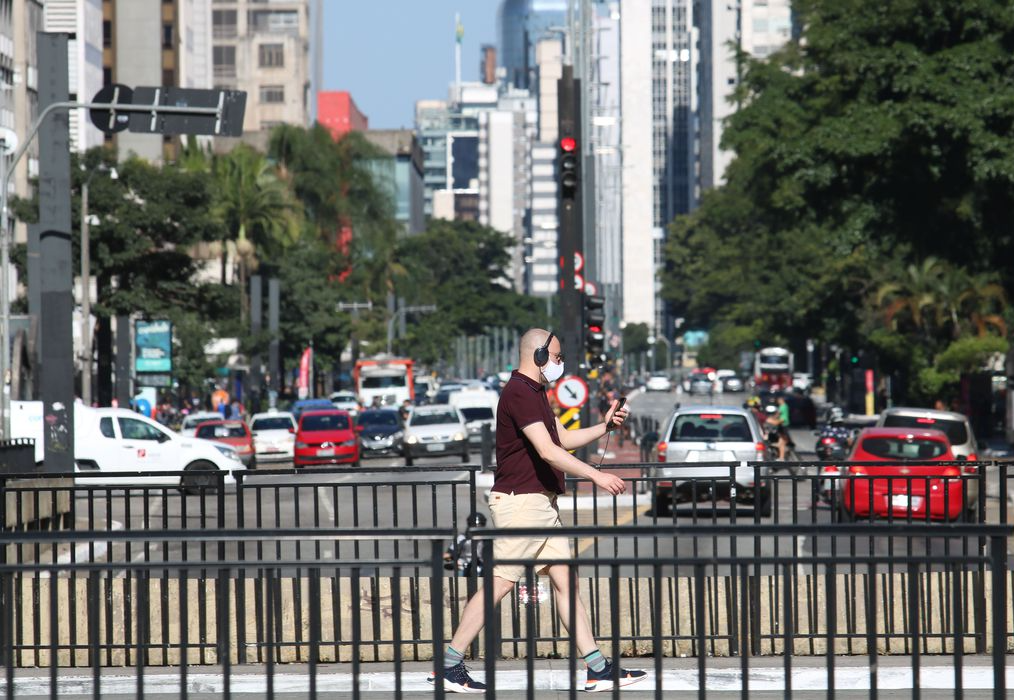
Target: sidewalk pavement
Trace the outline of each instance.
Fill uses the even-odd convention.
[[[783,697],[786,686],[783,659],[776,657],[752,657],[748,679],[751,697]],[[826,697],[828,683],[824,657],[792,659],[791,685],[793,697]],[[561,698],[569,696],[569,661],[565,659],[536,659],[533,664],[536,698]],[[835,697],[868,697],[870,684],[868,660],[864,657],[836,657]],[[741,695],[740,658],[708,658],[705,685],[709,697],[729,697]],[[924,697],[954,697],[954,665],[951,657],[921,657],[920,684]],[[692,693],[698,690],[697,660],[693,658],[663,659],[662,691]],[[306,697],[311,687],[307,666],[300,663],[274,666],[273,687],[276,698]],[[330,664],[317,666],[316,691],[327,699],[352,697],[352,677],[350,664]],[[269,679],[264,665],[247,665],[231,668],[229,688],[233,696],[264,697]],[[224,675],[220,667],[189,667],[186,685],[189,698],[218,698],[225,692]],[[883,691],[912,689],[911,657],[878,657],[878,689]],[[992,697],[992,671],[988,657],[973,656],[964,658],[963,681],[966,697]],[[362,664],[358,690],[381,697],[391,697],[396,687],[393,663]],[[500,661],[497,666],[497,696],[511,698],[524,697],[528,685],[525,661]],[[144,670],[144,697],[179,696],[181,690],[179,668],[150,668]],[[400,698],[432,697],[433,691],[426,679],[433,665],[413,661],[402,665]],[[106,669],[102,670],[101,697],[137,697],[137,677],[135,669]],[[30,669],[17,672],[14,695],[20,699],[50,697],[49,669]],[[91,696],[93,691],[89,669],[60,669],[56,677],[59,697]],[[649,670],[648,679],[623,690],[624,697],[653,697],[656,687],[653,658],[624,658],[620,664],[625,668]],[[486,680],[481,659],[470,665],[475,680]],[[577,687],[582,689],[586,671],[578,660],[576,677]],[[1007,688],[1014,686],[1014,666],[1007,666]]]

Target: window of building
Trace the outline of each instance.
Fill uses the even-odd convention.
[[[299,29],[299,20],[298,11],[292,10],[254,10],[249,13],[249,25],[254,32],[263,33],[274,33],[297,34]]]
[[[230,10],[213,10],[212,14],[213,26],[213,38],[220,39],[234,38],[238,36],[237,28],[237,12],[234,8]]]
[[[216,78],[225,77],[236,77],[236,46],[216,46],[213,47],[213,54],[214,74]]]
[[[112,23],[108,20],[104,20],[102,24],[103,26],[102,33],[103,31],[103,47],[108,48],[112,46]]]
[[[284,103],[284,86],[278,85],[266,85],[260,87],[260,102],[265,104]]]
[[[169,49],[173,48],[174,42],[174,26],[170,23],[164,23],[162,29],[162,47],[165,49]]]
[[[163,69],[162,74],[162,86],[175,86],[175,75],[174,70],[170,69]]]
[[[284,44],[261,44],[258,48],[258,58],[259,66],[263,68],[279,68],[284,67]]]

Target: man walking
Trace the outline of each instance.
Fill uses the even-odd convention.
[[[488,503],[495,527],[551,528],[561,526],[556,497],[564,492],[565,475],[588,479],[613,496],[625,492],[625,482],[617,476],[591,467],[568,452],[602,437],[623,425],[629,411],[613,402],[599,425],[567,432],[550,408],[545,387],[565,373],[560,340],[546,330],[531,329],[521,337],[519,366],[502,391],[498,404],[496,439],[497,468]],[[592,634],[589,617],[576,588],[571,590],[568,565],[555,564],[538,569],[536,573],[549,574],[561,623],[572,635],[588,670],[585,691],[598,692],[613,689],[613,666],[600,652]],[[483,693],[486,685],[471,678],[463,662],[463,653],[486,624],[482,589],[466,603],[459,626],[444,654],[443,684],[448,692]],[[495,539],[493,546],[494,560],[547,560],[572,558],[570,543],[565,537]],[[494,565],[492,598],[497,605],[524,575],[524,566]],[[643,680],[647,674],[642,670],[619,670],[620,686]],[[575,620],[569,619],[573,596]]]

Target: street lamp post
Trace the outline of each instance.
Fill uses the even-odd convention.
[[[119,178],[116,169],[101,165],[90,173],[82,185],[81,204],[81,222],[80,226],[81,236],[81,311],[82,315],[81,326],[82,356],[81,394],[84,405],[90,406],[92,402],[91,387],[92,375],[91,371],[92,351],[90,317],[91,313],[90,298],[90,227],[91,223],[89,211],[89,188],[92,178],[99,172],[108,171],[111,179],[115,180]]]

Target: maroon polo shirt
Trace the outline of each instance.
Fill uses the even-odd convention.
[[[517,371],[513,371],[511,377],[501,393],[497,410],[496,445],[497,467],[492,491],[504,493],[527,494],[548,491],[561,494],[565,491],[565,474],[553,468],[539,456],[535,448],[525,437],[522,432],[525,427],[537,422],[543,422],[555,445],[562,446],[557,430],[556,418],[549,404],[545,389],[541,383],[531,379]]]

